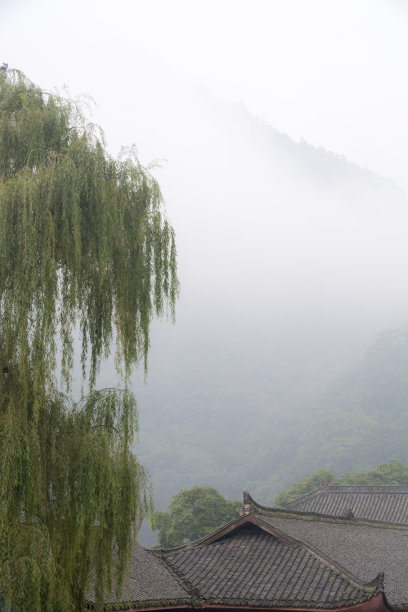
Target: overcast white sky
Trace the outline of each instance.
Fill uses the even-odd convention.
[[[36,82],[46,87],[66,85],[76,93],[75,74],[81,73],[81,62],[75,53],[78,47],[91,50],[94,44],[103,42],[110,47],[116,62],[120,64],[122,59],[115,49],[119,43],[138,44],[150,50],[181,72],[202,83],[218,96],[235,101],[243,101],[250,111],[297,140],[301,138],[344,155],[348,158],[379,173],[393,178],[408,189],[408,80],[406,74],[408,62],[408,3],[404,0],[115,0],[1,0],[0,5],[0,61],[21,69]],[[93,94],[91,77],[87,93]]]

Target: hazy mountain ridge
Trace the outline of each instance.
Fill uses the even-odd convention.
[[[234,104],[219,100],[214,100],[214,105],[224,104],[228,111],[224,115],[225,121],[234,124],[246,122],[247,126],[245,132],[246,138],[256,138],[258,146],[262,147],[270,155],[273,162],[278,164],[282,168],[286,165],[290,169],[302,173],[298,178],[310,180],[323,179],[328,185],[333,181],[337,182],[344,178],[365,179],[369,178],[375,189],[393,191],[395,196],[400,198],[401,202],[407,203],[404,190],[388,177],[380,176],[368,168],[360,165],[340,153],[331,151],[302,139],[298,142],[294,140],[287,134],[270,125],[263,120],[250,114],[244,104]],[[211,95],[202,88],[201,93],[207,96]]]
[[[202,85],[190,83],[188,88],[193,109],[198,101],[209,109],[211,117],[209,123],[213,126],[222,126],[223,130],[228,129],[235,145],[253,145],[267,157],[271,166],[275,165],[288,176],[296,175],[297,181],[310,183],[317,180],[331,189],[335,186],[341,189],[347,188],[350,192],[357,187],[359,182],[365,181],[365,190],[369,186],[370,193],[378,199],[378,191],[383,197],[386,192],[391,207],[408,208],[407,193],[390,178],[380,175],[341,154],[310,143],[302,138],[298,143],[287,134],[268,124],[262,119],[251,114],[243,103],[233,103],[213,97]],[[198,112],[193,119],[199,120],[200,116]],[[349,185],[341,182],[345,180],[350,181]],[[187,87],[187,82],[183,81],[184,87]]]
[[[304,429],[289,463],[280,475],[274,475],[265,486],[259,483],[259,496],[266,496],[269,504],[273,497],[270,491],[292,472],[306,475],[319,468],[331,469],[336,475],[346,471],[372,468],[377,463],[384,462],[391,458],[396,458],[406,463],[408,459],[407,439],[408,425],[406,417],[408,404],[408,334],[406,329],[401,331],[391,330],[380,335],[360,363],[332,381],[312,402],[312,409],[307,420],[303,423]]]
[[[382,178],[335,153],[290,138],[249,113],[244,106],[215,99],[205,89],[184,79],[145,51],[131,58],[124,47],[125,67],[113,65],[107,48],[94,48],[95,57],[84,56],[84,74],[100,69],[108,78],[98,80],[101,89],[92,92],[98,100],[104,100],[104,111],[115,117],[115,128],[106,134],[113,149],[136,141],[144,163],[158,157],[169,161],[156,171],[167,205],[167,213],[176,230],[180,270],[181,292],[175,327],[159,322],[152,328],[149,370],[146,385],[137,374],[133,384],[139,407],[141,426],[139,455],[151,473],[157,509],[164,509],[175,491],[198,484],[216,486],[226,497],[237,498],[246,487],[266,503],[282,489],[321,466],[345,470],[337,453],[330,458],[330,443],[337,419],[327,417],[327,441],[320,430],[323,390],[340,372],[355,366],[381,329],[398,328],[405,322],[408,303],[406,273],[408,266],[408,205],[405,193],[390,179]],[[380,427],[367,421],[367,412],[360,415],[357,438],[353,433],[353,416],[347,431],[344,414],[339,446],[350,435],[348,456],[355,459],[354,470],[376,465],[391,456],[407,460],[382,445],[377,458],[369,445],[360,444],[368,430],[375,436]],[[101,386],[117,383],[109,364],[100,373]],[[349,452],[354,442],[369,451],[369,457]],[[139,85],[136,99],[126,81],[130,78]],[[110,91],[120,92],[120,109],[117,95],[112,99]],[[326,466],[319,463],[325,458],[333,463]],[[340,394],[329,402],[342,402]]]

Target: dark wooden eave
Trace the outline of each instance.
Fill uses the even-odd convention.
[[[159,602],[153,603],[149,606],[117,607],[106,607],[105,610],[110,610],[116,612],[156,612],[167,610],[171,610],[175,612],[183,610],[188,610],[211,609],[220,611],[225,610],[225,612],[242,611],[265,612],[266,609],[275,612],[281,611],[284,612],[390,612],[391,608],[387,605],[382,593],[379,593],[371,599],[367,601],[349,606],[334,608],[315,607],[309,606],[305,607],[297,606],[279,606],[233,605],[229,605],[225,603],[217,603],[199,602],[187,604],[166,605]],[[95,612],[94,607],[86,607],[84,612]]]

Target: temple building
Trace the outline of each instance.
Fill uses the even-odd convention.
[[[134,552],[125,594],[121,602],[114,601],[114,596],[107,597],[106,609],[143,611],[211,608],[219,610],[275,610],[365,612],[385,612],[389,610],[408,610],[408,525],[399,519],[403,516],[397,513],[395,522],[381,520],[378,513],[374,519],[358,516],[357,505],[351,506],[350,498],[346,499],[343,516],[337,514],[339,510],[335,507],[335,516],[318,512],[264,507],[253,500],[248,493],[244,493],[242,516],[228,523],[204,538],[170,550],[149,550],[138,546]],[[86,610],[93,610],[91,597]]]
[[[299,511],[341,516],[351,511],[356,517],[398,524],[408,524],[408,486],[385,486],[381,485],[373,486],[351,486],[329,485],[314,490],[292,501],[285,504],[285,508]]]

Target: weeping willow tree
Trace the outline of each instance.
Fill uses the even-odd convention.
[[[120,591],[132,541],[142,517],[151,511],[145,472],[130,450],[138,422],[135,401],[127,386],[132,367],[139,362],[146,366],[151,318],[167,314],[173,317],[178,288],[174,233],[165,216],[159,186],[132,154],[118,161],[108,155],[101,136],[87,121],[76,103],[43,92],[17,71],[0,73],[0,529],[0,597],[7,610],[83,611],[86,591],[92,586],[99,606],[113,582]],[[74,338],[80,334],[82,371],[90,392],[84,400],[76,403],[68,398],[74,354]],[[115,363],[122,376],[124,391],[94,389],[100,362],[114,349]],[[62,376],[63,390],[56,379]]]

